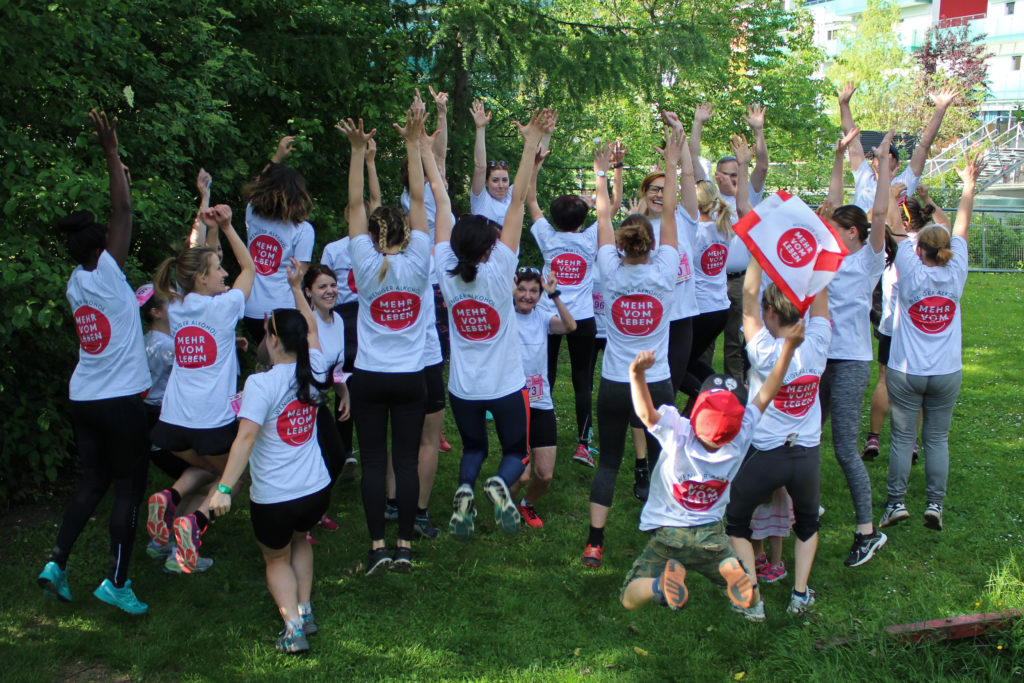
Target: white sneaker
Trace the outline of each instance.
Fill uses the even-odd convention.
[[[765,614],[764,601],[762,600],[756,604],[747,608],[740,607],[730,601],[731,610],[743,615],[747,620],[755,622],[761,622],[765,621]]]
[[[815,603],[815,592],[808,586],[804,597],[797,596],[795,593],[791,593],[791,598],[786,611],[790,614],[801,614],[809,611],[811,606]]]

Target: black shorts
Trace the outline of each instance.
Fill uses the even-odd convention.
[[[890,354],[892,337],[888,335],[879,334],[876,335],[878,339],[878,362],[880,365],[887,366]]]
[[[555,413],[553,409],[541,409],[531,408],[529,426],[529,445],[531,449],[557,446],[557,434]]]
[[[175,480],[179,478],[189,466],[187,462],[169,452],[165,449],[155,449],[150,452],[150,459],[152,463]],[[159,405],[145,404],[148,422],[148,429],[150,432],[158,422],[161,408]]]
[[[237,433],[238,425],[237,419],[220,427],[204,429],[183,427],[160,421],[154,426],[150,433],[150,439],[154,445],[172,452],[182,452],[194,449],[198,455],[224,455],[228,453]]]
[[[310,531],[326,512],[330,502],[330,485],[319,491],[294,500],[268,504],[261,504],[250,501],[250,511],[251,521],[257,541],[264,546],[275,550],[286,547],[290,543],[294,532],[302,533]]]
[[[443,369],[444,361],[440,363],[425,367],[424,372],[426,383],[427,393],[425,414],[428,415],[445,409],[446,402],[445,395],[445,387],[443,377]]]

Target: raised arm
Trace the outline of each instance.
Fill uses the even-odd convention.
[[[928,187],[923,184],[919,184],[917,188],[917,193],[922,203],[933,207],[933,212],[932,217],[935,223],[944,227],[952,233],[952,228],[949,220],[943,209],[938,205],[930,195]]]
[[[657,424],[660,418],[651,396],[646,380],[645,371],[654,365],[655,359],[653,352],[649,351],[641,351],[630,364],[630,387],[633,406],[637,416],[648,429]]]
[[[887,218],[887,229],[890,234],[901,233],[905,236],[905,230],[901,229],[904,217],[909,222],[905,201],[901,203],[901,195],[905,194],[906,186],[902,183],[891,183],[889,190],[890,195],[889,200]]]
[[[677,128],[666,128],[666,140],[664,148],[657,148],[664,158],[665,162],[665,178],[663,194],[663,203],[662,218],[660,228],[660,245],[678,248],[678,237],[675,212],[678,195],[678,186],[677,167],[681,158],[685,154],[687,161],[689,157],[685,134],[681,126]],[[692,185],[692,164],[689,164],[689,181]]]
[[[870,215],[871,223],[869,238],[870,246],[876,254],[881,252],[884,248],[885,229],[890,193],[884,190],[875,192],[874,204]],[[894,132],[890,129],[877,148],[872,151],[884,161],[879,166],[877,188],[888,188],[891,183],[891,167],[888,161],[888,152]]]
[[[764,133],[765,115],[765,109],[757,104],[749,105],[747,114],[744,118],[754,134],[755,148],[754,152],[756,161],[754,170],[750,175],[749,182],[754,191],[759,193],[763,190],[769,166],[769,155]],[[741,194],[737,190],[737,197]]]
[[[784,377],[796,348],[802,343],[804,334],[804,321],[800,320],[788,329],[782,349],[773,369],[768,375],[753,401],[759,410],[763,412],[775,396],[782,385]]]
[[[562,301],[557,288],[557,279],[554,273],[550,272],[546,281],[542,281],[542,288],[548,295],[551,300],[555,303],[558,313],[558,317],[552,317],[549,322],[549,330],[551,334],[562,335],[571,333],[577,328],[577,324],[571,313]]]
[[[368,233],[368,219],[363,202],[363,168],[368,140],[372,138],[377,129],[365,133],[362,119],[358,119],[358,126],[351,118],[339,120],[335,128],[344,133],[349,140],[351,148],[348,188],[349,192],[346,216],[348,224],[349,236],[354,237]],[[410,168],[410,193],[412,188]]]
[[[411,229],[428,232],[429,228],[424,200],[425,196],[424,173],[420,147],[420,137],[424,130],[424,123],[426,116],[425,106],[417,89],[412,103],[406,114],[406,126],[393,123],[394,127],[404,139],[407,153],[410,203],[409,221]]]
[[[699,161],[700,157],[702,131],[704,123],[711,118],[713,111],[713,107],[711,103],[706,102],[699,104],[695,110],[689,143],[690,154],[693,161],[696,182],[707,178]]]
[[[760,285],[762,277],[762,269],[759,262],[752,256],[744,276],[742,298],[742,327],[746,343],[751,344],[754,338],[763,326],[760,308]]]
[[[598,221],[598,241],[599,247],[610,244],[615,244],[614,231],[612,225],[612,216],[607,184],[607,173],[610,163],[611,150],[609,145],[602,145],[594,148],[594,156],[595,192],[596,198],[595,203]]]
[[[729,142],[737,161],[737,177],[736,204],[738,218],[741,218],[752,210],[749,197],[749,180],[748,176],[749,170],[749,164],[752,154],[744,137],[734,134]]]
[[[838,100],[840,112],[841,126],[844,135],[855,128],[854,120],[850,106],[850,102],[857,87],[852,81],[848,81],[838,93]],[[858,128],[858,133],[849,144],[850,169],[855,172],[865,160],[864,152],[860,141]]]
[[[932,92],[928,94],[935,106],[932,116],[924,130],[911,158],[909,166],[913,174],[917,177],[921,176],[930,151],[930,147],[939,131],[943,117],[951,103],[960,94],[956,88],[949,87],[941,89],[938,93]]]
[[[375,139],[371,138],[367,141],[365,156],[365,163],[367,179],[368,197],[369,208],[371,212],[380,207],[382,203],[381,198],[381,190],[375,164],[376,144]]]
[[[215,223],[228,242],[233,254],[241,269],[231,288],[241,290],[246,300],[250,296],[256,273],[255,265],[248,249],[233,227],[232,222],[232,209],[227,205],[221,204],[210,208],[204,213],[204,217]]]
[[[979,151],[972,158],[970,152],[965,154],[964,167],[955,169],[964,184],[963,191],[960,198],[954,226],[952,232],[952,236],[967,240],[969,226],[973,205],[976,182],[984,166],[983,153]]]
[[[435,222],[435,243],[449,241],[453,224],[451,206],[451,201],[444,183],[435,155],[425,152],[433,147],[433,142],[424,132],[421,136],[420,141],[421,156],[426,177],[430,183],[436,207]]]
[[[627,146],[619,140],[612,144],[611,153],[611,168],[613,172],[613,180],[611,210],[611,215],[616,215],[621,207],[624,193],[623,178],[624,157],[627,150]]]
[[[842,137],[837,140],[829,187],[828,198],[836,207],[844,204],[844,153],[854,144],[859,145],[859,137],[860,131],[859,127],[853,126]]]
[[[539,148],[541,151],[546,152],[549,150],[550,144],[554,129],[557,123],[558,113],[556,109],[551,110],[552,116],[545,128],[541,137]]]
[[[485,190],[487,165],[486,138],[486,128],[491,119],[491,113],[486,112],[482,101],[478,99],[473,102],[470,110],[475,126],[474,165],[474,169],[471,188],[472,194],[477,196]]]
[[[544,216],[537,197],[537,186],[540,169],[544,160],[549,152],[539,147],[534,160],[534,166],[529,185],[526,198],[526,204],[530,214],[531,223],[538,221]]]
[[[513,122],[523,137],[523,149],[520,162],[515,177],[515,183],[510,204],[506,213],[500,240],[514,252],[519,248],[523,224],[525,198],[529,185],[540,140],[553,115],[552,110],[544,109],[534,112],[529,123],[525,126],[517,122]]]
[[[116,132],[117,118],[109,122],[105,112],[91,109],[89,115],[99,142],[103,150],[108,169],[111,207],[111,217],[109,222],[106,249],[115,260],[119,267],[123,269],[130,249],[132,226],[132,211],[128,178],[124,167],[120,159]]]
[[[433,99],[435,104],[437,119],[435,135],[432,139],[431,149],[442,178],[444,177],[446,165],[446,154],[448,142],[448,130],[447,115],[448,93],[440,91],[436,92],[428,85],[429,92]],[[425,155],[428,150],[421,150],[421,155]]]
[[[197,175],[196,185],[200,198],[200,202],[188,241],[188,247],[210,246],[208,240],[207,226],[201,219],[201,215],[210,205],[210,189],[212,181],[212,176],[202,167]]]
[[[290,265],[286,266],[287,279],[291,289],[295,303],[296,309],[302,316],[307,324],[307,340],[309,349],[320,349],[318,334],[318,328],[315,316],[302,290],[303,270],[299,261],[293,257],[289,259]]]

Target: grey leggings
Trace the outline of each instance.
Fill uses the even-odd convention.
[[[864,399],[870,376],[870,365],[869,361],[833,360],[829,359],[820,383],[820,396],[823,424],[831,416],[832,439],[834,454],[845,475],[851,495],[857,524],[872,524],[872,519],[870,479],[858,449],[859,431]]]
[[[918,414],[923,409],[921,436],[925,459],[926,489],[927,502],[942,503],[945,495],[949,468],[948,438],[953,409],[961,387],[961,371],[949,374],[933,376],[911,375],[889,369],[886,374],[886,384],[890,400],[890,456],[887,489],[889,503],[904,502],[916,435]]]

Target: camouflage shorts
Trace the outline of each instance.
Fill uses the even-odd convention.
[[[725,581],[717,569],[723,560],[735,556],[724,530],[723,523],[719,522],[693,527],[660,527],[651,532],[649,542],[628,573],[622,585],[621,593],[636,578],[653,578],[660,575],[669,559],[676,559],[689,571],[697,571],[719,586],[725,587]]]

